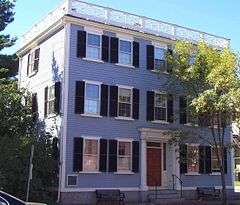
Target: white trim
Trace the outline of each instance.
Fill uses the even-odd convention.
[[[135,66],[131,65],[124,64],[118,63],[115,64],[115,65],[123,67],[131,68],[135,68]]]
[[[139,191],[142,189],[138,187],[109,187],[105,188],[101,187],[97,187],[95,188],[64,188],[62,192],[94,192],[98,189],[104,190],[111,189],[120,189],[120,191]]]
[[[94,115],[94,114],[83,113],[85,114],[80,114],[81,116],[86,117],[100,118],[104,117],[98,114]]]
[[[133,41],[131,40],[120,38],[118,40],[118,63],[116,64],[127,67],[135,68],[133,65]],[[131,59],[130,57],[131,61],[130,64],[124,64],[120,62],[120,52],[121,54],[120,47],[120,41],[125,41],[130,42],[131,46]],[[124,53],[126,53],[125,51]]]
[[[80,174],[99,174],[103,172],[98,171],[81,171],[77,173]]]
[[[141,152],[140,151],[141,155],[141,167],[140,171],[141,175],[141,184],[140,186],[142,190],[147,190],[146,176],[147,172],[146,169],[147,171],[146,167],[147,165],[146,161],[147,163],[146,151],[147,147],[146,149],[146,140],[141,137],[141,141],[140,139],[141,145],[141,150],[140,148]],[[142,136],[142,133],[141,134]]]
[[[99,35],[103,35],[103,30],[99,29],[95,27],[85,26],[84,29],[84,31],[88,32],[87,33]]]
[[[94,59],[85,57],[81,59],[83,59],[83,60],[95,62],[100,63],[104,63],[104,61],[98,59]]]
[[[171,124],[167,121],[158,120],[154,120],[150,122],[152,122],[152,123],[165,124]]]
[[[154,48],[156,47],[157,48],[161,48],[167,50],[168,49],[168,45],[167,44],[162,42],[152,41],[152,46],[153,44]]]
[[[151,122],[160,123],[165,123],[169,124],[168,119],[168,97],[166,92],[164,91],[154,91],[154,117],[153,115],[154,120]],[[166,98],[165,103],[166,103],[166,107],[159,107],[157,108],[161,108],[166,109],[166,120],[155,120],[155,107],[157,107],[156,104],[155,105],[156,101],[156,96],[157,94],[161,95],[165,95]]]
[[[80,136],[84,139],[95,140],[99,140],[103,137],[96,136],[84,135]]]
[[[131,171],[116,171],[118,172],[114,172],[114,174],[119,175],[134,175],[135,173]]]
[[[117,172],[115,173],[128,173],[132,172],[132,144],[133,140],[129,139],[125,139],[124,141],[123,137],[121,140],[120,137],[117,141]],[[119,150],[119,142],[123,142],[130,143],[130,169],[128,170],[119,170],[118,166]],[[127,156],[125,155],[124,155],[122,156]]]
[[[187,173],[183,174],[186,176],[200,176],[201,174],[197,172],[189,172]]]
[[[84,79],[82,80],[86,83],[92,84],[99,85],[103,84],[103,82],[91,80],[84,80]]]
[[[123,85],[119,84],[117,84],[115,85],[119,87],[119,88],[132,89],[135,87],[131,86]]]
[[[67,186],[70,187],[76,187],[78,185],[77,180],[78,176],[75,174],[70,174],[68,175],[67,176]],[[76,177],[76,184],[74,185],[69,185],[68,181],[69,183],[68,178],[69,177]]]
[[[182,187],[183,190],[195,190],[198,188],[196,187]],[[222,189],[222,186],[203,186],[206,187],[215,187],[215,189]],[[234,186],[226,186],[226,189],[234,189]],[[176,189],[179,190],[181,189]],[[201,187],[200,185],[199,187]]]
[[[221,175],[220,171],[218,172],[213,172],[208,175],[215,176],[220,176]]]
[[[114,118],[117,120],[122,120],[129,121],[133,121],[135,120],[131,117],[125,117],[119,116]]]
[[[132,138],[115,138],[115,140],[122,142],[133,142],[135,140]]]
[[[132,119],[133,115],[133,87],[121,85],[116,85],[118,86],[118,94],[117,109],[117,117],[116,117],[117,119],[126,120],[132,120],[133,118]],[[120,92],[119,91],[121,89],[126,89],[130,90],[131,94],[130,101],[130,115],[129,117],[119,116],[119,103],[122,103],[120,102],[119,101],[119,96]]]
[[[86,35],[86,56],[85,60],[88,59],[97,62],[101,61],[102,57],[102,34],[98,34],[90,32],[87,32]],[[88,46],[89,48],[88,41],[88,36],[89,34],[96,35],[100,37],[100,43],[99,47],[95,46],[91,46],[96,48],[99,49],[99,59],[92,58],[88,56]]]
[[[119,37],[119,40],[129,41],[133,42],[134,40],[133,36],[131,35],[129,35],[121,33],[117,33],[116,36],[118,39]]]

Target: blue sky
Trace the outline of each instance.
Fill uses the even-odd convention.
[[[200,30],[210,33],[220,35],[231,39],[231,47],[236,51],[240,51],[240,6],[240,1],[226,0],[85,0],[88,2],[110,7],[153,18]],[[10,24],[4,32],[20,38],[23,33],[25,33],[28,29],[61,3],[61,0],[43,0],[39,1],[29,0],[17,0],[15,11],[16,13],[14,22]],[[2,53],[13,54],[19,47],[19,40],[15,46],[2,51]]]

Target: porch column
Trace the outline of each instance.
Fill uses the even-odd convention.
[[[179,157],[179,146],[176,146],[172,145],[172,156],[173,166],[174,164],[173,168],[173,172],[172,173],[178,177],[180,178],[180,172]],[[180,182],[175,176],[175,188],[178,190],[180,190]]]
[[[147,172],[146,156],[146,141],[145,139],[141,139],[141,184],[140,186],[141,190],[147,190],[146,176]]]

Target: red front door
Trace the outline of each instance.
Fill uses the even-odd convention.
[[[161,149],[157,148],[147,148],[147,186],[161,186],[162,167],[161,166]]]

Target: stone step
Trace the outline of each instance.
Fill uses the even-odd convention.
[[[181,202],[183,202],[186,201],[182,198],[172,198],[170,199],[157,199],[151,200],[151,202],[149,203],[156,205],[156,204],[161,205],[165,205],[180,204],[186,204]]]

